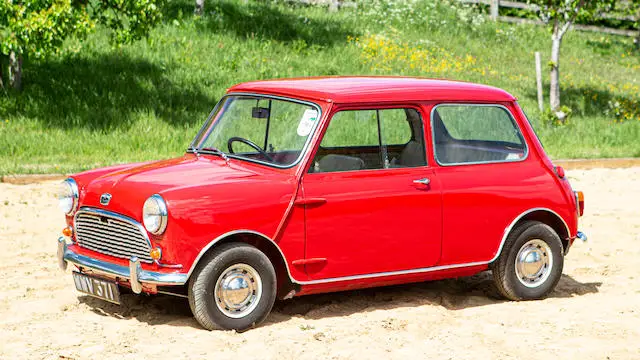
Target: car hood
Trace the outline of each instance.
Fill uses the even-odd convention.
[[[120,213],[135,218],[140,218],[142,205],[147,198],[154,194],[160,194],[170,202],[170,194],[191,188],[227,184],[235,182],[240,183],[257,180],[271,171],[246,162],[234,161],[226,162],[216,156],[197,156],[188,154],[183,157],[137,165],[101,175],[89,181],[81,187],[81,206],[99,208]],[[111,194],[111,201],[106,206],[100,203],[101,194]]]

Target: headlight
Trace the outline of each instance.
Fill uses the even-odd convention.
[[[70,215],[75,211],[78,203],[78,188],[76,183],[74,179],[68,178],[60,184],[58,192],[59,207],[65,214]]]
[[[154,194],[145,201],[143,208],[143,222],[146,229],[151,233],[158,235],[163,233],[167,224],[167,207],[163,198],[159,194]]]

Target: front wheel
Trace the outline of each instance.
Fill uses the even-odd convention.
[[[242,331],[255,326],[263,321],[268,315],[275,301],[276,295],[276,276],[274,268],[267,256],[255,247],[242,243],[221,244],[217,249],[204,259],[189,281],[188,295],[190,307],[195,318],[203,327],[209,330],[221,329]]]
[[[552,228],[545,224],[535,221],[527,221],[518,225],[509,235],[506,240],[501,254],[493,266],[493,275],[496,286],[503,296],[511,300],[529,300],[545,298],[554,289],[561,277],[563,268],[563,248],[560,238]]]

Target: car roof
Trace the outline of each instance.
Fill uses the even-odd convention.
[[[341,76],[335,77],[317,77],[282,79],[255,81],[238,84],[228,89],[229,93],[240,92],[261,93],[342,103],[380,102],[409,101],[452,101],[481,102],[514,101],[515,97],[501,89],[485,85],[457,81],[411,77]]]

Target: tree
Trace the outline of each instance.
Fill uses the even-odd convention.
[[[561,44],[564,36],[579,15],[586,18],[592,18],[599,13],[609,9],[614,5],[615,0],[529,0],[530,3],[538,6],[538,14],[543,21],[551,26],[552,33],[551,37],[552,41],[551,56],[549,64],[550,68],[550,105],[551,109],[554,113],[558,114],[560,107],[560,54]]]
[[[8,85],[19,90],[22,84],[22,66],[24,57],[42,58],[59,52],[65,39],[74,36],[83,37],[96,28],[95,24],[102,24],[111,30],[111,37],[114,44],[125,44],[145,37],[161,18],[161,14],[157,4],[158,0],[102,0],[98,1],[82,0],[0,0],[0,63],[3,57],[8,60]]]

